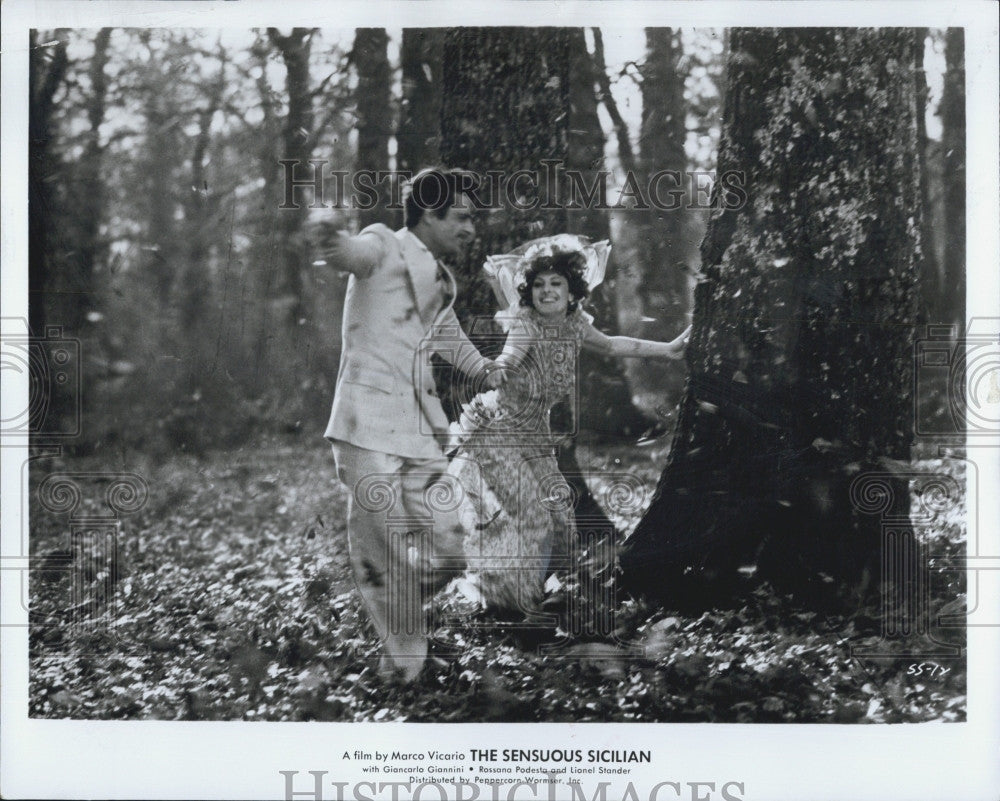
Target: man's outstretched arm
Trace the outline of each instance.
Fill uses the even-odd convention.
[[[495,390],[502,382],[502,371],[496,362],[481,355],[478,350],[465,334],[453,309],[448,309],[438,320],[432,333],[432,350],[469,378],[478,381],[482,381],[486,388]]]
[[[384,257],[385,247],[378,233],[367,229],[359,234],[353,236],[339,230],[322,248],[322,258],[316,264],[321,267],[323,262],[335,271],[348,272],[359,278],[367,278]]]

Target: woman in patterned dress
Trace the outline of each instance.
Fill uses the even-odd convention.
[[[507,331],[505,346],[497,362],[506,373],[502,388],[478,395],[464,409],[456,431],[458,450],[449,470],[464,490],[461,512],[467,533],[464,546],[469,569],[463,592],[494,611],[531,614],[543,596],[545,580],[553,569],[569,566],[573,519],[571,492],[557,465],[555,443],[549,427],[549,411],[555,403],[568,397],[572,404],[576,398],[577,357],[581,348],[612,356],[681,360],[690,328],[669,343],[620,336],[610,337],[597,330],[580,305],[602,276],[607,244],[593,245],[581,237],[562,235],[540,240],[503,264],[493,277],[508,287],[504,297],[511,301],[516,286],[518,302],[496,318]]]

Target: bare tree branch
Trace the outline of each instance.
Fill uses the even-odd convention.
[[[635,158],[629,137],[628,128],[619,110],[611,92],[610,82],[607,71],[602,35],[599,28],[595,27],[591,29],[594,37],[594,57],[598,83],[600,91],[600,100],[604,105],[612,121],[618,144],[619,161],[626,170],[634,170],[636,165]]]

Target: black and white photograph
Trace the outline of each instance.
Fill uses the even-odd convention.
[[[309,3],[13,3],[3,5],[3,596],[3,798],[542,799],[546,801],[996,798],[1000,790],[1000,531],[995,494],[1000,449],[1000,335],[997,23],[990,3],[548,3],[369,2],[324,9]]]

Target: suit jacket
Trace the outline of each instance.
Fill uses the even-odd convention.
[[[452,307],[455,295],[455,280],[417,237],[405,229],[394,233],[381,223],[368,227],[351,240],[345,256],[352,274],[348,283],[343,318],[341,359],[331,414],[325,437],[372,450],[412,458],[433,458],[441,455],[441,445],[447,436],[448,422],[437,394],[429,358],[435,351],[465,373],[476,374],[489,364],[463,333]]]

